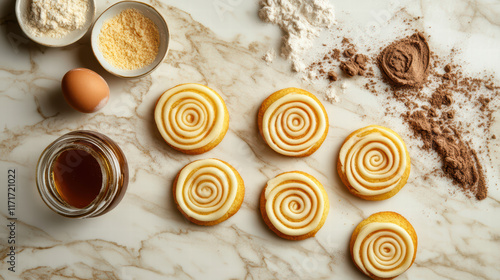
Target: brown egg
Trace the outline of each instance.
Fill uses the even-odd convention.
[[[64,76],[61,84],[64,97],[68,104],[76,110],[85,113],[90,113],[95,112],[103,108],[109,100],[109,88],[105,80],[98,74],[86,68],[77,68],[67,72]]]

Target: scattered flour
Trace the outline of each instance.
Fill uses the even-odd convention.
[[[325,99],[329,102],[333,104],[334,103],[338,103],[340,100],[338,96],[334,87],[328,87],[324,95],[325,95]]]
[[[335,22],[334,9],[328,0],[261,0],[260,3],[259,17],[264,21],[276,24],[281,28],[284,33],[282,40],[281,55],[292,61],[292,71],[301,72],[305,71],[306,67],[300,60],[305,51],[311,48],[315,39],[319,36],[319,32],[324,28],[331,27]]]
[[[89,8],[88,0],[33,0],[29,6],[25,18],[29,32],[35,36],[40,37],[44,36],[56,38],[61,38],[74,30],[82,28],[86,22],[86,15]]]
[[[266,52],[266,53],[262,58],[266,63],[268,65],[272,63],[276,56],[276,53],[274,49],[271,49]]]
[[[309,80],[313,80],[313,79],[317,78],[317,73],[314,71],[308,71],[308,78]]]

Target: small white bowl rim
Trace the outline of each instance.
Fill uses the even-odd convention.
[[[92,26],[91,35],[91,47],[93,52],[96,59],[103,68],[108,72],[118,77],[127,79],[138,78],[151,74],[154,71],[162,64],[169,51],[170,39],[170,33],[168,25],[163,15],[156,8],[149,4],[139,1],[130,0],[126,0],[115,3],[107,8],[97,17]],[[154,11],[160,18],[164,24],[166,29],[166,41],[167,41],[164,54],[162,55],[158,54],[162,57],[151,69],[143,73],[136,75],[122,75],[114,71],[114,66],[112,69],[105,66],[99,58],[96,53],[97,52],[101,53],[96,42],[95,43],[93,37],[94,32],[97,32],[95,26],[102,16],[106,13],[112,8],[117,5],[127,4],[128,3],[138,4],[146,6]]]
[[[72,31],[73,32],[79,32],[78,34],[73,40],[65,41],[65,37],[59,38],[61,44],[51,44],[44,42],[44,37],[38,37],[30,34],[26,28],[26,25],[22,17],[23,16],[20,9],[21,2],[29,0],[16,0],[15,8],[15,12],[18,23],[21,29],[26,36],[31,40],[38,44],[49,47],[63,47],[68,46],[80,40],[90,29],[93,25],[94,20],[96,12],[96,5],[95,0],[88,0],[90,7],[91,17],[89,21],[91,23],[85,28]],[[87,25],[87,22],[84,24]]]

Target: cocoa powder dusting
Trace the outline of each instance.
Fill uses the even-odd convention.
[[[332,83],[340,79],[352,77],[359,75],[367,78],[363,88],[377,96],[383,96],[387,115],[402,116],[413,133],[413,137],[423,140],[423,150],[432,150],[436,152],[441,165],[431,174],[449,177],[466,195],[472,195],[480,201],[488,196],[485,171],[478,155],[489,157],[489,148],[483,143],[474,141],[483,141],[482,137],[486,139],[496,139],[495,135],[491,134],[492,113],[498,106],[498,102],[490,102],[500,94],[500,87],[495,85],[496,79],[492,76],[478,78],[467,76],[463,73],[460,62],[455,63],[452,59],[457,50],[451,49],[446,61],[430,51],[427,39],[421,32],[416,31],[413,35],[397,40],[387,45],[371,58],[357,52],[358,48],[349,38],[341,37],[335,48],[328,48],[322,58],[309,65],[308,70],[316,73],[318,78],[323,78]],[[378,65],[381,75],[373,71],[372,61]],[[402,113],[400,107],[394,105],[402,102],[404,108]],[[389,87],[381,85],[380,81],[385,82]],[[338,66],[342,73],[335,70]],[[369,52],[371,48],[362,48]],[[465,116],[472,119],[464,120]],[[470,138],[476,135],[480,138]]]
[[[491,126],[491,110],[489,106],[491,98],[477,93],[483,86],[487,88],[493,82],[475,78],[465,77],[459,68],[448,63],[442,68],[443,74],[430,67],[430,54],[425,36],[419,32],[408,37],[395,42],[386,47],[378,57],[379,67],[384,76],[383,80],[392,85],[389,89],[395,99],[403,103],[408,111],[402,115],[415,135],[423,141],[423,149],[436,151],[442,163],[441,168],[444,174],[450,178],[467,193],[471,193],[479,200],[486,198],[488,193],[484,171],[476,150],[471,147],[471,143],[464,140],[463,135],[469,133],[471,128],[463,126],[461,122],[455,120],[457,112],[451,106],[454,102],[454,95],[460,95],[466,98],[467,102],[472,102],[485,120],[480,124],[478,128]],[[439,65],[437,55],[432,55],[434,69]],[[422,88],[434,88],[429,95],[424,94]],[[427,78],[430,73],[435,86],[431,87]],[[366,87],[372,86],[373,91],[373,83],[366,83]],[[457,108],[461,108],[463,103],[459,103]]]
[[[419,110],[409,114],[404,117],[414,132],[421,137],[424,143],[423,148],[427,150],[434,149],[439,155],[443,163],[443,171],[460,186],[465,190],[471,191],[477,199],[481,200],[487,197],[487,191],[482,166],[479,161],[476,152],[466,143],[462,140],[461,136],[451,129],[442,130],[443,123],[438,121],[433,118],[424,110]]]
[[[434,107],[440,109],[444,104],[444,106],[448,106],[452,104],[452,96],[451,92],[437,89],[432,95],[432,96],[430,100],[430,104]]]
[[[347,48],[349,49],[345,49],[343,53],[344,56],[348,58],[352,57],[356,52],[357,51],[353,48]]]
[[[352,77],[358,75],[362,76],[364,75],[366,70],[367,70],[367,63],[368,59],[366,55],[361,54],[357,54],[353,56],[352,55],[350,59],[349,60],[345,61],[340,64],[340,69],[347,75]]]
[[[318,77],[322,77],[327,79],[331,82],[337,81],[338,77],[337,73],[333,69],[338,66],[343,73],[348,77],[358,76],[364,76],[373,77],[373,69],[369,65],[369,59],[367,55],[357,53],[355,45],[349,39],[344,37],[341,42],[342,48],[343,50],[337,48],[331,49],[323,55],[322,59],[316,61],[310,64],[306,69],[310,71],[315,71]],[[340,61],[340,65],[336,63]],[[342,53],[343,58],[340,57]]]
[[[332,70],[327,73],[328,77],[328,79],[332,82],[337,81],[338,77],[336,72]]]
[[[332,58],[338,61],[340,61],[340,50],[338,49],[333,49],[332,52]]]

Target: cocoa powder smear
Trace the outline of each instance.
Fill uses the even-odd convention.
[[[431,117],[429,113],[424,110],[419,110],[412,113],[408,113],[405,117],[413,131],[422,138],[424,144],[423,148],[427,150],[434,149],[439,155],[443,164],[442,170],[461,187],[472,192],[479,201],[487,197],[487,190],[482,167],[478,159],[475,151],[467,144],[463,141],[461,137],[453,127],[440,120],[436,120],[436,118]]]
[[[429,47],[425,38],[422,33],[417,33],[409,37],[393,43],[384,49],[378,59],[380,69],[392,83],[402,86],[417,86],[423,83],[427,77],[429,70],[430,54]]]

